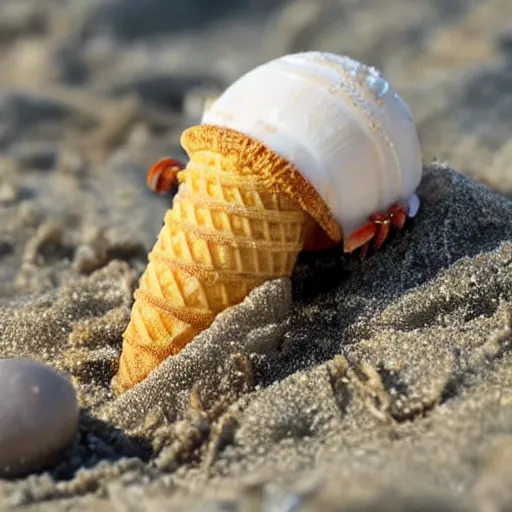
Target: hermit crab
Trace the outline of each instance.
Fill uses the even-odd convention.
[[[378,250],[392,228],[402,229],[407,217],[416,215],[420,201],[415,193],[421,178],[422,166],[419,142],[409,108],[379,72],[350,58],[322,52],[307,52],[284,56],[253,69],[230,86],[206,111],[200,124],[184,130],[180,141],[191,159],[183,170],[175,160],[163,159],[149,172],[148,182],[160,192],[167,190],[176,178],[179,186],[136,292],[130,322],[125,332],[119,369],[112,383],[116,392],[123,392],[142,380],[166,358],[178,352],[200,332],[209,326],[219,312],[242,301],[252,289],[267,280],[291,275],[299,252],[305,249],[318,249],[341,242],[348,253],[360,248],[364,255],[370,244]]]

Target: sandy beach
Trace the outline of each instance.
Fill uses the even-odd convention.
[[[227,1],[213,7],[203,0],[186,3],[149,0],[13,0],[0,3],[0,90],[0,358],[34,358],[71,377],[80,405],[80,429],[72,448],[50,470],[14,480],[0,480],[0,509],[31,511],[258,511],[504,511],[512,509],[512,4],[507,0],[388,0]],[[148,167],[164,155],[185,158],[178,139],[183,129],[199,122],[204,103],[254,66],[282,54],[313,49],[346,54],[381,69],[412,108],[424,159],[424,176],[418,192],[422,202],[419,214],[364,262],[338,248],[301,254],[292,278],[271,281],[255,289],[243,303],[218,315],[212,326],[130,391],[116,397],[110,390],[137,283],[172,199],[151,194],[144,181]]]

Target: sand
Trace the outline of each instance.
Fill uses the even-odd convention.
[[[48,472],[15,481],[0,481],[0,503],[8,510],[97,510],[276,510],[408,510],[491,511],[512,508],[512,156],[509,48],[512,8],[508,1],[390,2],[247,2],[245,12],[227,2],[213,13],[197,1],[189,11],[155,0],[143,24],[137,2],[66,2],[66,9],[43,11],[54,3],[17,0],[0,6],[2,61],[12,71],[0,78],[0,357],[33,357],[71,375],[82,407],[79,437],[61,463]],[[182,128],[197,121],[203,100],[252,66],[277,54],[313,47],[346,53],[382,68],[409,103],[416,117],[425,161],[420,214],[364,263],[337,250],[302,255],[292,278],[270,282],[256,289],[242,304],[223,313],[179,355],[168,360],[144,382],[118,398],[108,389],[120,352],[121,336],[129,317],[133,291],[171,199],[153,196],[143,185],[146,167],[165,154],[183,155],[177,144]]]

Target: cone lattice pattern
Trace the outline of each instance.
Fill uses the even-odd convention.
[[[169,211],[135,295],[135,301],[130,322],[125,332],[119,371],[114,380],[114,389],[118,392],[124,391],[143,379],[165,358],[180,351],[197,334],[209,326],[219,312],[242,301],[252,289],[267,280],[291,275],[297,255],[303,246],[305,233],[310,218],[293,198],[267,183],[260,171],[262,165],[275,165],[275,155],[271,154],[269,158],[254,155],[254,149],[244,146],[227,154],[217,146],[198,149],[183,143],[189,153],[190,161],[186,169],[179,174],[180,188]],[[261,145],[255,145],[256,149],[261,152]]]

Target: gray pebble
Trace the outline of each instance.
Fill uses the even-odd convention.
[[[18,359],[0,359],[0,477],[15,477],[46,468],[57,461],[72,442],[77,432],[79,408],[72,383],[50,367],[33,361]]]

